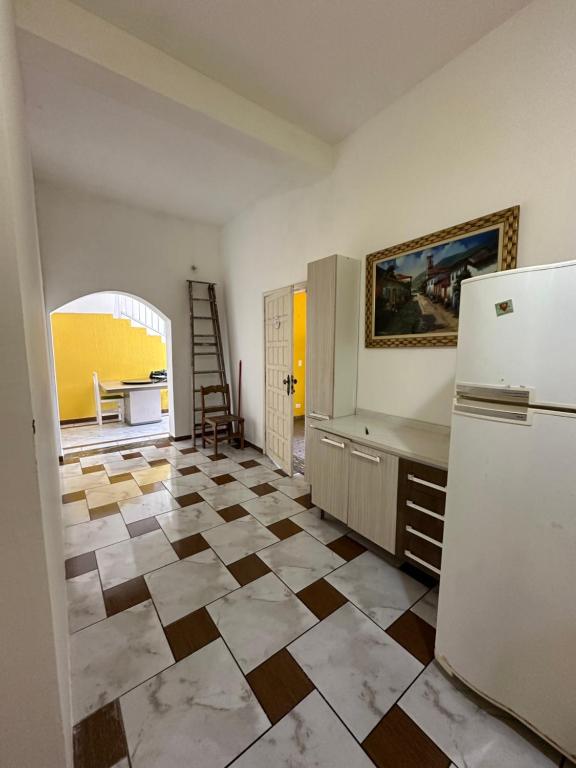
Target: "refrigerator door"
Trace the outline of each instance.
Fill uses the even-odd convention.
[[[462,292],[456,381],[463,383],[501,387],[526,387],[530,389],[530,403],[557,407],[576,408],[576,356],[572,353],[576,323],[576,262],[566,262],[562,264],[499,272],[462,282]]]
[[[576,474],[573,467],[576,448],[576,416],[532,409],[526,422],[482,418],[458,412],[453,413],[436,647],[436,657],[444,667],[493,702],[510,711],[566,754],[576,757],[576,599]]]

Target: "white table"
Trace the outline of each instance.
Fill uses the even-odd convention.
[[[126,424],[137,425],[158,422],[162,420],[160,391],[167,389],[167,382],[151,382],[147,384],[126,384],[120,381],[100,381],[100,388],[104,395],[122,395],[124,399],[125,417]]]

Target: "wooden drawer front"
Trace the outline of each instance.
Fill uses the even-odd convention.
[[[406,476],[411,475],[422,482],[421,488],[427,487],[431,492],[444,493],[447,483],[447,471],[415,462],[409,461],[404,459],[400,461],[400,474]],[[432,487],[437,485],[437,488]]]
[[[310,453],[306,458],[310,463],[311,494],[313,503],[322,510],[344,522],[348,520],[348,441],[320,430],[311,428],[309,445]]]
[[[408,507],[405,511],[404,517],[405,523],[405,528],[410,527],[432,538],[441,543],[443,542],[444,525],[443,521],[418,510]]]
[[[432,572],[438,575],[441,567],[442,548],[406,530],[405,537],[405,545],[404,556],[409,562],[413,562],[417,565],[427,568]]]
[[[431,493],[410,481],[407,481],[403,489],[403,497],[407,501],[429,511],[443,516],[445,511],[445,494],[435,493]]]

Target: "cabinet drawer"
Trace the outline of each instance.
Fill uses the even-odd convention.
[[[406,507],[404,515],[404,523],[406,528],[410,527],[440,542],[443,542],[444,523],[442,519],[435,518],[428,514],[419,510],[410,507]]]
[[[422,567],[427,568],[432,572],[438,574],[441,568],[442,548],[418,536],[414,533],[406,530],[404,540],[405,544],[404,557]]]
[[[422,488],[426,488],[433,493],[445,493],[447,481],[447,471],[415,462],[402,459],[400,462],[400,476],[404,475],[412,482]]]

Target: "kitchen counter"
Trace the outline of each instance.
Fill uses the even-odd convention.
[[[415,420],[407,419],[369,411],[358,410],[356,414],[320,422],[314,422],[311,426],[336,436],[342,437],[371,448],[444,469],[448,468],[448,459],[450,432],[448,427]]]

